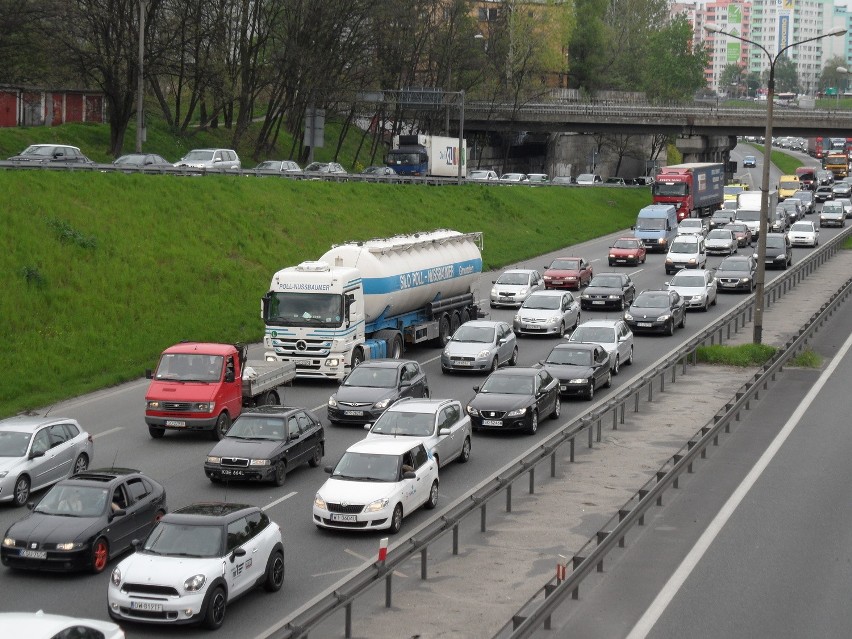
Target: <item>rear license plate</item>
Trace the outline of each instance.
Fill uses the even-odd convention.
[[[312,365],[312,360],[308,359],[302,359],[298,360],[295,360],[294,364],[297,366],[307,366]]]
[[[563,280],[552,280],[552,283],[555,284],[562,284],[563,282]]]
[[[357,516],[349,514],[331,514],[331,521],[344,522],[357,522]]]
[[[360,410],[345,410],[343,415],[354,416],[362,416],[364,415],[364,411]]]
[[[184,421],[170,420],[166,420],[165,425],[171,427],[186,427],[186,422]]]
[[[225,476],[242,476],[244,475],[244,471],[242,470],[222,469],[221,474]]]
[[[652,324],[648,322],[640,322],[639,321],[638,326],[644,328],[648,328],[652,326]]]
[[[483,422],[483,426],[502,426],[502,420],[484,419]]]
[[[592,303],[594,305],[604,305],[605,303],[605,301],[601,300],[593,300]]]
[[[131,601],[131,609],[136,610],[155,611],[159,612],[163,610],[163,606],[161,603],[145,602]]]
[[[20,555],[21,557],[33,559],[47,559],[47,551],[30,550],[26,550],[21,550]]]

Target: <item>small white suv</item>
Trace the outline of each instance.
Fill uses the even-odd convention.
[[[672,242],[665,261],[665,270],[666,274],[671,274],[676,272],[683,268],[697,269],[702,269],[706,268],[707,257],[704,238],[699,235],[680,235]]]
[[[219,169],[241,169],[241,162],[236,152],[230,149],[196,149],[191,151],[173,165],[176,167],[184,167],[210,169],[214,168]]]

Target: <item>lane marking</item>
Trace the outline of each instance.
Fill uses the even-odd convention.
[[[631,277],[636,275],[644,271],[645,269],[646,268],[642,268],[630,273],[630,275]]]
[[[275,500],[263,507],[263,510],[266,510],[272,507],[297,494],[298,493],[294,491]]]
[[[123,427],[116,427],[111,429],[110,429],[97,434],[92,435],[93,440],[94,439],[119,431],[123,430]]]
[[[767,449],[755,464],[704,532],[652,603],[627,636],[627,639],[643,639],[648,635],[673,599],[745,497],[793,431],[852,346],[852,335],[850,335],[829,365],[788,420]]]
[[[344,568],[340,569],[326,572],[312,574],[311,577],[321,577],[351,572],[352,568]]]

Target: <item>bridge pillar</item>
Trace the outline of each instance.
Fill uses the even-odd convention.
[[[675,146],[683,156],[683,162],[719,162],[726,163],[729,159],[730,150],[736,146],[736,136],[681,135],[675,141]]]

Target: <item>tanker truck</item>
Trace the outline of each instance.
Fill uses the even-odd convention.
[[[265,327],[264,343],[266,361],[289,361],[295,365],[297,377],[309,378],[340,379],[361,362],[368,359],[401,357],[404,345],[430,342],[441,348],[460,324],[480,316],[480,308],[473,293],[482,269],[482,234],[437,230],[428,232],[336,245],[318,259],[282,269],[273,275],[269,291],[262,298],[261,309]]]

